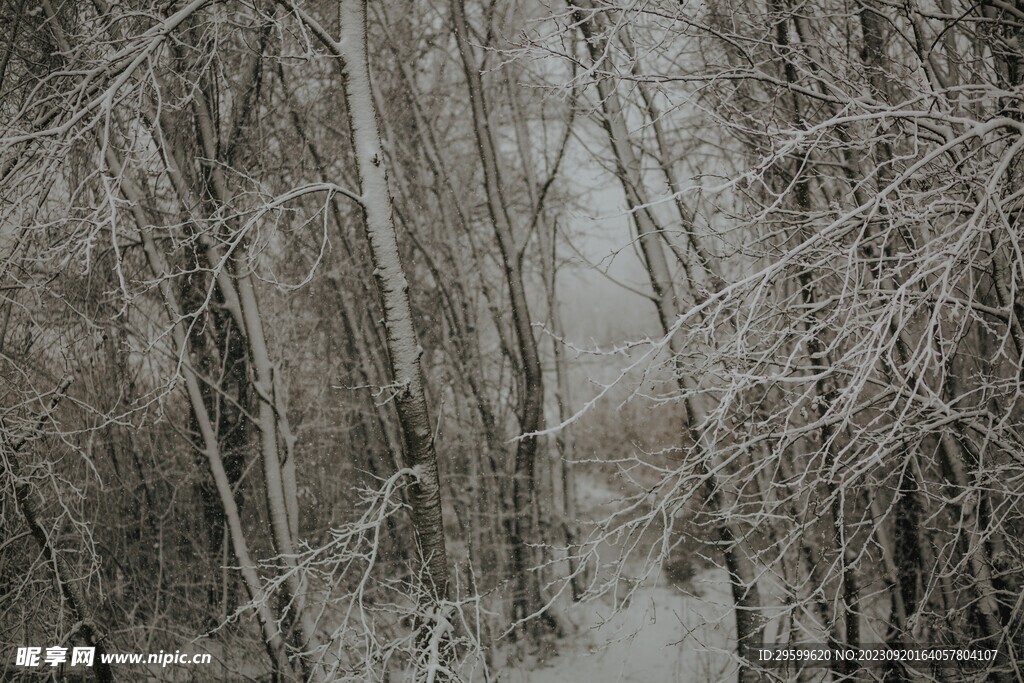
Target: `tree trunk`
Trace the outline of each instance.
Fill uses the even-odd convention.
[[[278,627],[277,619],[269,605],[245,539],[242,523],[229,479],[220,452],[215,430],[204,400],[199,380],[188,356],[187,332],[182,313],[168,279],[170,271],[162,253],[158,249],[146,226],[148,222],[138,217],[145,255],[155,276],[160,280],[160,290],[169,318],[173,321],[172,336],[175,350],[181,359],[181,368],[189,401],[198,424],[205,448],[205,453],[224,511],[233,550],[250,598],[254,602],[256,613],[262,629],[265,644],[276,672],[280,674],[290,671],[284,639]],[[136,201],[134,209],[141,206]]]
[[[337,57],[342,59],[348,119],[353,141],[366,231],[382,310],[397,410],[401,426],[406,464],[415,472],[416,482],[411,488],[410,502],[415,530],[424,568],[422,600],[434,611],[448,597],[449,580],[436,453],[420,367],[421,349],[413,326],[406,276],[401,262],[376,112],[371,92],[366,39],[366,0],[341,0],[341,39],[335,43]],[[444,628],[441,613],[435,613],[438,628]]]
[[[30,531],[48,562],[54,574],[54,581],[77,625],[77,632],[88,645],[95,648],[95,660],[96,676],[98,683],[113,683],[114,679],[110,666],[102,660],[106,651],[106,632],[97,622],[89,607],[89,603],[72,578],[72,571],[64,556],[53,544],[46,530],[41,523],[32,498],[32,491],[26,479],[21,476],[18,455],[24,444],[36,434],[29,434],[11,442],[5,432],[2,436],[7,466],[14,482],[16,504]],[[65,394],[72,380],[68,377],[60,383],[54,392],[48,405],[37,421],[35,432],[39,431]]]
[[[513,619],[520,621],[539,615],[550,629],[555,627],[552,616],[537,614],[544,606],[532,551],[529,544],[535,541],[536,530],[532,521],[532,511],[536,489],[535,478],[535,464],[538,444],[535,434],[542,428],[544,388],[537,342],[534,336],[522,275],[521,253],[516,243],[503,192],[495,145],[488,121],[488,111],[484,96],[482,81],[469,39],[468,29],[462,0],[452,0],[451,5],[455,33],[466,77],[472,111],[474,129],[483,170],[488,209],[495,233],[510,296],[518,354],[522,364],[521,372],[519,421],[521,434],[516,448],[513,499],[514,515],[509,524],[516,589],[513,601]]]

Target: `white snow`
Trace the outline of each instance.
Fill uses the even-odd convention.
[[[627,606],[616,613],[610,597],[569,605],[556,613],[567,633],[555,642],[556,655],[546,658],[539,654],[518,661],[513,653],[496,659],[493,680],[505,683],[616,683],[664,681],[707,682],[736,680],[736,668],[731,641],[735,638],[731,596],[726,572],[717,568],[699,570],[685,586],[674,586],[666,576],[654,576],[640,586]],[[576,480],[580,508],[600,517],[620,495],[603,477],[581,476]]]
[[[580,630],[558,642],[559,654],[545,662],[525,662],[518,670],[512,661],[496,678],[511,683],[560,683],[579,681],[585,683],[616,683],[662,681],[715,681],[735,679],[734,665],[726,649],[732,633],[726,578],[720,570],[708,570],[698,575],[694,582],[698,587],[703,586],[704,599],[686,595],[676,588],[664,586],[643,586],[626,609],[613,615],[607,604],[594,603],[574,605],[567,616]]]

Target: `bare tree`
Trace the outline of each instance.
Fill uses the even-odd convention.
[[[27,3],[0,4],[0,452],[0,601],[3,644],[92,645],[104,654],[191,646],[216,656],[218,671],[192,675],[227,680],[493,680],[504,661],[554,657],[569,670],[584,640],[564,626],[589,611],[636,610],[635,598],[671,584],[703,608],[716,601],[714,642],[696,644],[700,615],[681,618],[678,650],[727,651],[710,679],[768,680],[791,674],[760,667],[761,650],[801,643],[899,648],[944,644],[988,657],[949,663],[949,678],[1015,680],[1021,651],[1024,292],[1020,2],[917,0],[905,4],[723,0],[691,5],[655,0],[489,3],[425,0],[399,5],[350,0]],[[933,674],[914,662],[835,662],[796,679],[913,681]],[[587,283],[601,279],[637,299],[598,298]],[[96,672],[103,681],[125,676],[105,660]],[[593,322],[609,328],[606,339],[584,341]],[[698,579],[722,596],[701,595]]]

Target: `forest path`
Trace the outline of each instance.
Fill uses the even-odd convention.
[[[519,663],[510,658],[506,666],[499,665],[496,680],[509,683],[621,683],[663,681],[702,682],[735,680],[728,644],[732,637],[731,603],[725,572],[717,567],[697,571],[682,591],[663,574],[653,576],[640,585],[626,607],[616,612],[609,595],[593,601],[569,605],[558,613],[568,633],[556,643],[557,654],[549,659],[534,659]],[[591,476],[579,476],[580,511],[592,518],[601,517],[621,495],[605,480]]]

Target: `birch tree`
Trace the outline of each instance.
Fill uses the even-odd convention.
[[[402,433],[405,461],[416,479],[409,495],[417,543],[423,564],[423,620],[420,626],[426,676],[431,679],[438,675],[450,676],[448,655],[429,648],[452,627],[445,603],[449,592],[448,566],[442,515],[436,452],[427,409],[420,366],[421,349],[413,326],[408,297],[408,282],[400,260],[391,199],[370,79],[366,38],[366,4],[361,0],[341,2],[341,34],[335,40],[317,21],[299,9],[295,10],[298,18],[336,58],[344,76],[346,112],[352,137],[359,183],[359,195],[384,321],[395,402]]]

